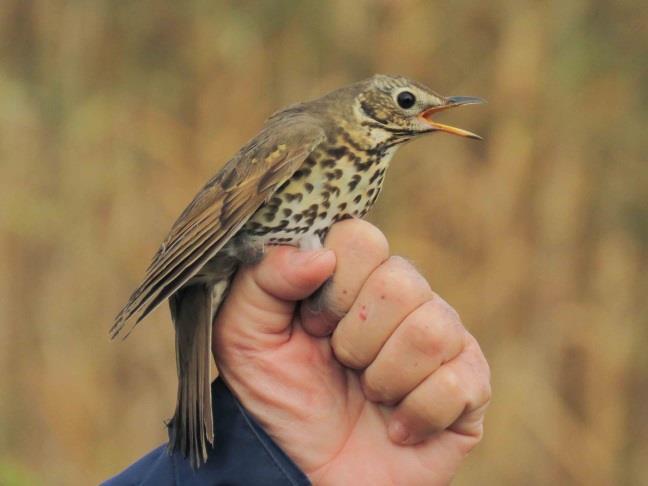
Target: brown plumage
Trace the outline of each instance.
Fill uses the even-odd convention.
[[[419,84],[402,77],[377,75],[370,79],[342,88],[314,101],[294,105],[271,116],[259,134],[244,146],[204,187],[179,217],[153,259],[143,280],[115,320],[110,336],[116,337],[130,320],[133,326],[168,298],[176,333],[176,353],[179,382],[176,412],[170,423],[171,435],[169,451],[180,450],[196,468],[207,459],[207,442],[214,443],[210,385],[211,322],[226,293],[231,277],[241,263],[258,261],[266,244],[288,244],[306,247],[318,246],[333,223],[345,218],[365,216],[379,194],[389,162],[398,146],[421,134],[442,131],[472,138],[480,138],[470,132],[433,122],[430,118],[433,113],[456,106],[481,102],[479,98],[456,97],[445,98]]]

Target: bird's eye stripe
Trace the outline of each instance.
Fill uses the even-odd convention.
[[[372,105],[365,100],[363,100],[360,105],[361,108],[366,115],[381,124],[384,125],[388,124],[388,120],[382,117],[380,117]]]

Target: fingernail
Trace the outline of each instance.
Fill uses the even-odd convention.
[[[396,421],[391,421],[388,427],[388,434],[391,440],[396,443],[401,444],[407,441],[409,437],[409,433],[406,427],[399,421],[395,420]]]
[[[328,254],[332,253],[332,250],[326,249],[320,249],[313,251],[307,251],[299,250],[294,252],[291,256],[291,263],[297,266],[301,266],[310,264],[316,260],[323,257]]]

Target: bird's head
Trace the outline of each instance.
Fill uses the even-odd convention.
[[[432,118],[436,113],[452,108],[465,105],[483,103],[483,99],[475,97],[458,96],[444,97],[418,83],[401,76],[394,76],[378,74],[358,84],[348,93],[353,97],[352,108],[354,112],[354,117],[361,125],[369,130],[381,131],[408,139],[420,134],[436,132],[444,132],[475,139],[481,139],[481,137],[469,131],[435,122]]]

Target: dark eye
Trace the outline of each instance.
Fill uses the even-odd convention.
[[[416,101],[416,97],[411,92],[407,91],[402,91],[404,92],[399,93],[397,97],[397,102],[400,107],[404,109],[409,109],[414,105]]]

